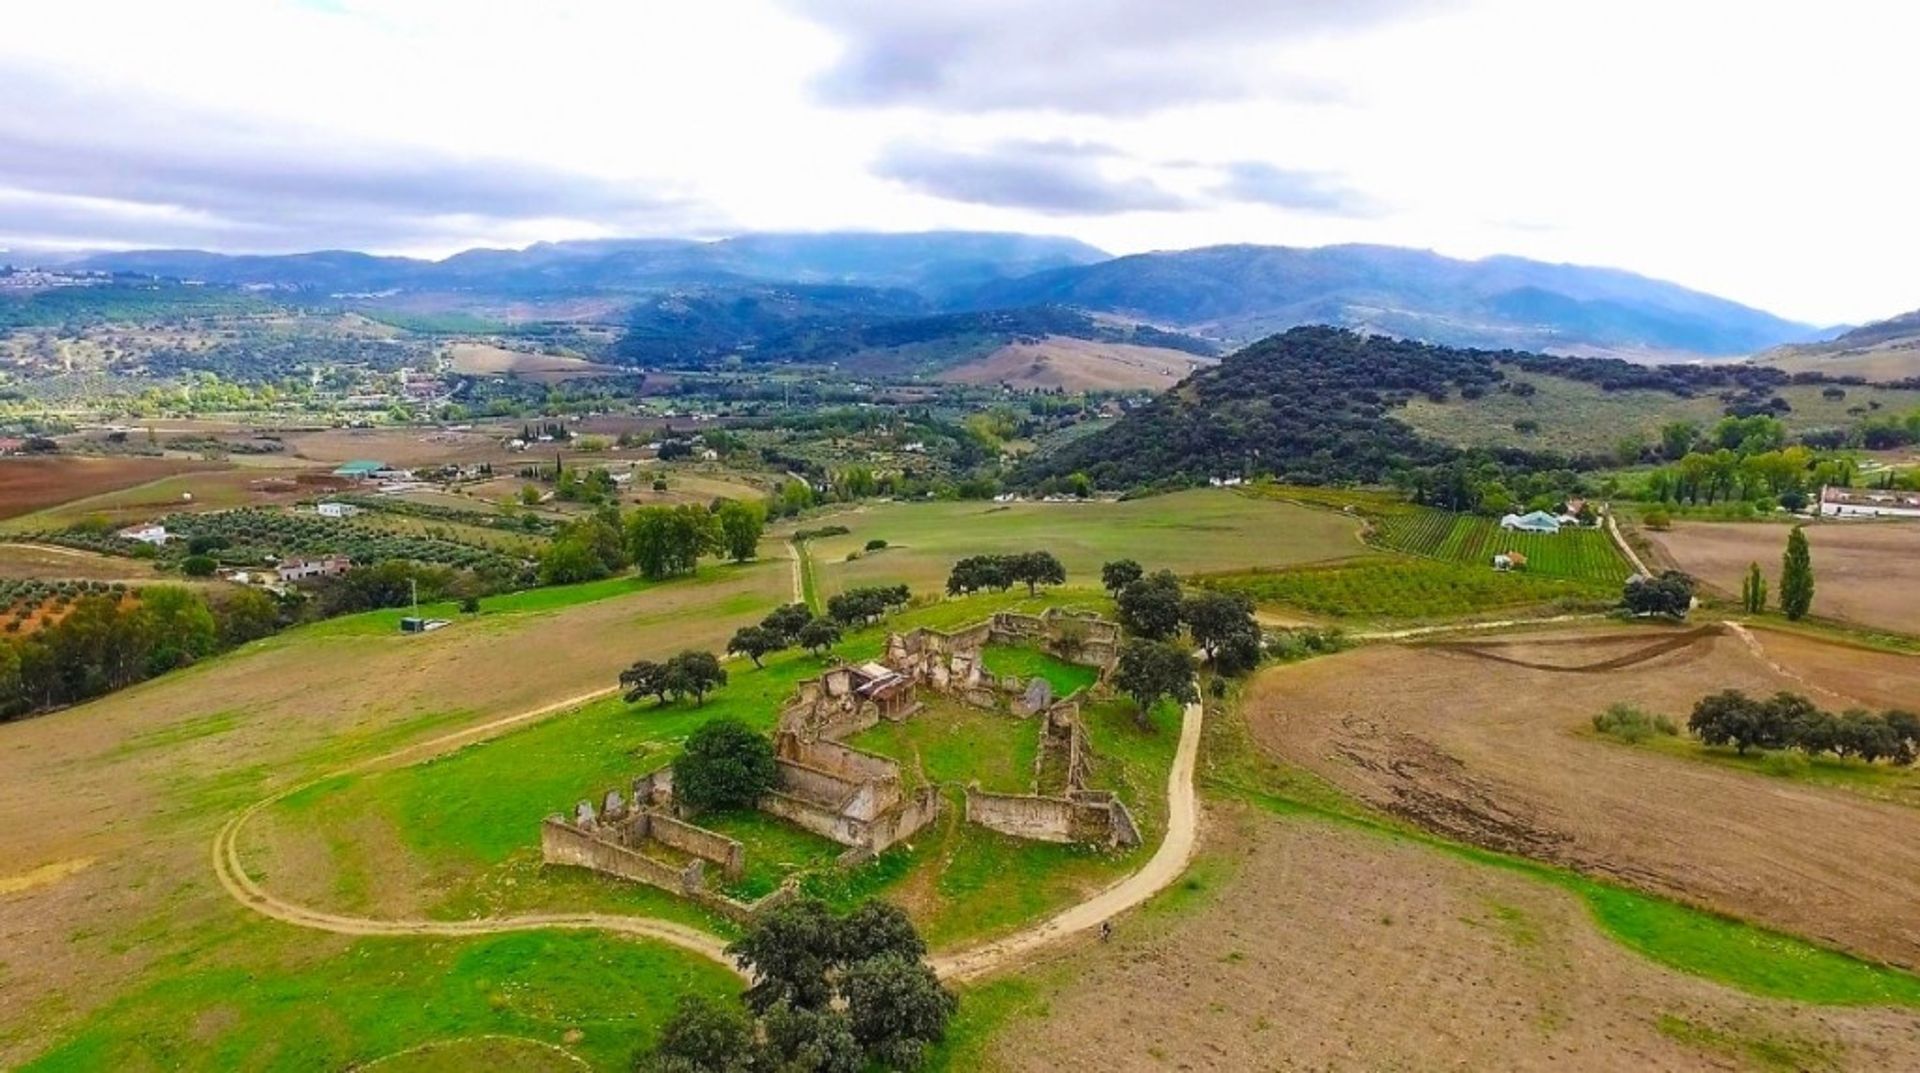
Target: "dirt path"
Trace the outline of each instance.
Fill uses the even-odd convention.
[[[292,903],[265,890],[248,875],[240,859],[238,839],[248,822],[265,809],[312,785],[402,759],[416,758],[483,739],[498,732],[562,712],[619,691],[610,686],[421,742],[309,780],[253,804],[223,825],[212,844],[212,866],[223,889],[240,904],[264,916],[296,926],[345,935],[465,937],[552,928],[598,930],[658,940],[739,970],[725,952],[725,940],[699,929],[656,918],[607,914],[535,914],[454,921],[367,918],[327,912]],[[1205,708],[1197,703],[1186,707],[1176,754],[1168,779],[1169,818],[1167,835],[1145,866],[1087,900],[1032,928],[971,949],[931,959],[935,969],[944,979],[971,980],[1014,962],[1041,946],[1092,928],[1140,904],[1169,885],[1186,869],[1197,843],[1198,805],[1193,781]]]
[[[1197,843],[1198,809],[1194,786],[1194,775],[1205,707],[1196,702],[1185,708],[1176,756],[1168,777],[1169,818],[1167,834],[1147,865],[1090,898],[1029,929],[971,949],[931,958],[935,971],[944,979],[964,981],[977,978],[1022,958],[1035,949],[1099,925],[1140,904],[1169,885],[1185,871]]]
[[[1654,576],[1640,557],[1624,538],[1618,527],[1610,508],[1605,515],[1606,530],[1615,544],[1633,566],[1638,573],[1648,577]]]

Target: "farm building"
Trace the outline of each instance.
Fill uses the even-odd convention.
[[[338,502],[322,502],[317,505],[316,509],[318,514],[324,517],[337,518],[344,518],[351,517],[359,513],[359,508],[351,504]]]
[[[122,539],[140,542],[158,546],[164,545],[169,538],[169,534],[163,525],[151,523],[127,527],[117,531],[116,535]]]
[[[330,555],[314,559],[292,559],[280,564],[277,571],[282,582],[295,582],[321,577],[339,576],[352,567],[352,559],[344,555]]]
[[[385,463],[377,460],[353,460],[343,464],[333,471],[334,476],[357,480],[368,480],[389,469]]]
[[[1524,515],[1508,514],[1500,518],[1500,527],[1505,530],[1535,533],[1558,533],[1563,524],[1560,519],[1545,511],[1534,511]]]
[[[1528,561],[1526,554],[1516,551],[1510,551],[1494,555],[1492,562],[1493,569],[1502,572],[1526,569]]]
[[[1822,486],[1817,513],[1822,516],[1844,518],[1920,518],[1920,493],[1887,489],[1873,490],[1860,490]]]

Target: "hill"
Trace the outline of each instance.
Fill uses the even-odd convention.
[[[1794,372],[1817,372],[1836,377],[1855,376],[1874,382],[1904,381],[1920,378],[1920,309],[1854,329],[1827,341],[1779,347],[1756,356],[1757,363]]]
[[[1543,263],[1510,256],[1465,262],[1420,250],[1360,245],[1301,248],[1237,245],[1127,256],[1092,264],[1064,267],[984,285],[970,299],[981,307],[1053,303],[1141,318],[1234,343],[1314,322],[1450,345],[1539,350],[1732,356],[1785,342],[1813,338],[1814,329],[1717,297],[1619,270]]]
[[[749,234],[710,242],[675,239],[624,239],[539,243],[520,250],[475,249],[437,261],[340,251],[276,255],[230,255],[191,250],[148,250],[97,254],[73,263],[77,269],[138,274],[235,286],[261,285],[322,295],[363,294],[386,291],[548,294],[656,289],[669,286],[752,280],[912,289],[935,297],[1000,278],[1106,259],[1106,253],[1070,238],[981,232],[870,233],[840,232],[812,234]]]

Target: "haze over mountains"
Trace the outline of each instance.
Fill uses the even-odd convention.
[[[336,251],[242,257],[183,249],[91,254],[74,267],[281,290],[300,297],[372,296],[395,301],[430,294],[455,303],[597,295],[632,295],[639,304],[685,293],[706,304],[744,311],[746,325],[721,343],[752,336],[753,305],[793,306],[797,286],[802,306],[827,296],[821,316],[881,320],[1058,306],[1201,337],[1227,349],[1301,324],[1328,324],[1442,344],[1561,352],[1726,357],[1822,338],[1821,330],[1714,296],[1616,269],[1551,264],[1507,256],[1467,262],[1416,249],[1358,244],[1312,248],[1233,245],[1115,257],[1073,239],[1003,232],[751,234],[710,242],[662,239],[540,243],[521,250],[474,249],[437,261]],[[868,294],[806,288],[860,288]]]

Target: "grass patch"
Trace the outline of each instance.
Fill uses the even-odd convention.
[[[1669,1013],[1658,1017],[1656,1028],[1662,1035],[1686,1046],[1722,1057],[1734,1059],[1764,1070],[1803,1071],[1834,1068],[1834,1056],[1828,1048],[1816,1042],[1769,1036],[1756,1036],[1726,1031]]]
[[[597,1068],[625,1068],[637,1052],[651,1045],[677,994],[692,993],[729,1001],[738,988],[737,978],[719,966],[667,947],[587,933],[543,932],[467,940],[366,939],[311,959],[252,965],[200,966],[135,989],[86,1020],[71,1039],[23,1067],[36,1072],[182,1067],[266,1071],[349,1068],[436,1039],[488,1034],[516,1036],[564,1046]]]
[[[985,670],[997,676],[1015,675],[1024,682],[1036,677],[1046,677],[1056,697],[1065,697],[1083,688],[1090,687],[1099,677],[1095,668],[1069,663],[1036,648],[1010,645],[988,645],[982,653]]]
[[[850,738],[846,744],[899,761],[908,785],[927,783],[961,787],[976,780],[986,790],[1017,793],[1030,792],[1039,742],[1039,719],[1021,719],[1004,712],[976,709],[956,702],[938,699],[929,701],[921,712],[902,722],[884,721]]]
[[[756,899],[774,890],[788,875],[831,867],[844,848],[828,839],[766,814],[755,811],[732,811],[696,816],[691,822],[743,843],[745,850],[745,871],[740,880],[721,885],[729,895],[746,900]]]
[[[1665,715],[1648,713],[1630,704],[1617,702],[1592,718],[1592,726],[1595,732],[1627,744],[1637,744],[1658,737],[1675,737],[1679,732],[1676,724]]]
[[[1893,803],[1920,807],[1920,770],[1827,755],[1808,756],[1793,750],[1755,751],[1742,755],[1730,747],[1705,745],[1687,735],[1669,738],[1656,738],[1639,744],[1690,762],[1705,763],[1749,772],[1758,776],[1782,779],[1851,792]]]

